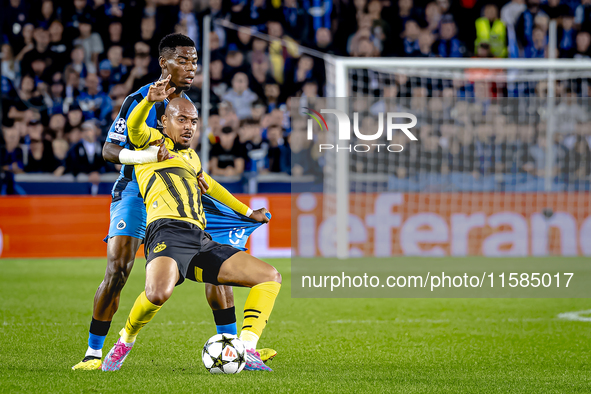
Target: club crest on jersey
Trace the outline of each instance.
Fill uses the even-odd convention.
[[[126,228],[126,223],[122,218],[118,223],[116,227],[117,227],[117,229],[121,230]]]
[[[158,253],[166,249],[167,246],[166,245],[163,241],[162,243],[158,243],[154,249],[154,253]]]
[[[126,128],[126,120],[123,118],[119,118],[115,124],[114,128],[115,132],[120,133],[124,133],[124,132]]]

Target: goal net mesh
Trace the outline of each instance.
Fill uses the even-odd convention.
[[[346,81],[336,80],[334,63],[326,59],[326,97],[334,97],[337,84],[346,83],[348,112],[359,112],[359,131],[364,134],[374,134],[378,128],[379,113],[408,112],[417,117],[417,125],[410,130],[419,140],[412,141],[399,131],[394,131],[393,141],[387,141],[385,130],[379,141],[362,141],[353,134],[351,144],[401,144],[405,148],[399,154],[366,147],[348,152],[349,224],[350,256],[427,255],[485,255],[508,256],[560,254],[566,255],[591,253],[584,237],[591,235],[591,222],[585,220],[590,212],[589,192],[591,168],[590,71],[553,71],[555,79],[555,99],[548,99],[549,71],[503,69],[442,69],[435,66],[429,69],[384,67],[380,68],[347,69]],[[323,151],[324,189],[323,216],[327,218],[336,215],[337,184],[336,167],[337,153],[335,149]],[[327,133],[326,140],[332,144],[345,144],[333,133]]]

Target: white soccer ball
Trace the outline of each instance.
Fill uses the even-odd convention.
[[[205,367],[211,374],[235,374],[241,372],[246,363],[246,352],[244,344],[236,335],[226,334],[216,334],[205,343],[202,353],[202,359]]]

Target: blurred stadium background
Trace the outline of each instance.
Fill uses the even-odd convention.
[[[591,255],[591,224],[588,192],[591,184],[590,54],[591,4],[575,0],[454,1],[372,0],[341,1],[313,0],[147,0],[103,1],[4,0],[2,18],[2,133],[0,143],[0,194],[29,196],[25,198],[5,197],[0,205],[3,257],[103,256],[105,246],[99,242],[107,228],[109,194],[119,169],[103,160],[100,154],[105,135],[125,96],[159,77],[157,45],[162,36],[176,31],[195,40],[202,64],[189,95],[200,111],[202,136],[192,142],[214,177],[252,204],[267,204],[277,219],[268,230],[251,242],[252,251],[267,257],[300,256],[421,255]],[[400,109],[417,115],[417,143],[398,140],[406,149],[401,154],[353,153],[338,167],[336,154],[318,154],[318,144],[333,138],[319,131],[312,142],[305,139],[305,122],[291,122],[290,112],[335,95],[350,97],[350,107],[360,112],[364,133],[377,129],[376,114]],[[349,213],[350,231],[333,220],[340,205]],[[35,234],[41,245],[33,250],[26,241]],[[79,247],[65,241],[76,235]],[[337,167],[347,174],[337,177]]]

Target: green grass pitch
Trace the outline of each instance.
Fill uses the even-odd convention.
[[[106,267],[104,259],[4,260],[0,261],[0,392],[70,393],[219,392],[310,392],[491,393],[591,393],[591,322],[561,320],[559,313],[591,309],[591,299],[293,299],[290,295],[290,260],[267,260],[283,274],[284,285],[260,345],[274,348],[280,353],[270,364],[275,373],[243,372],[237,375],[210,375],[202,365],[200,351],[206,340],[215,333],[212,315],[205,300],[203,285],[187,281],[176,289],[171,299],[139,336],[135,346],[120,372],[74,371],[70,369],[84,355],[94,293]],[[111,348],[136,297],[143,289],[144,267],[139,260],[122,295],[120,307],[106,341],[104,355]],[[247,290],[236,289],[236,304],[241,310]]]

